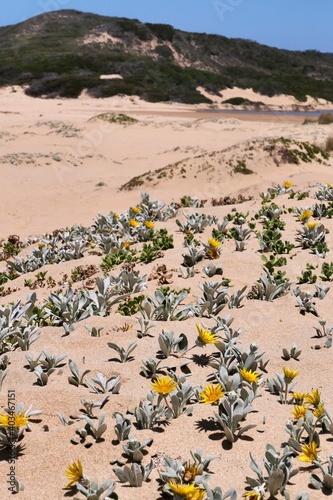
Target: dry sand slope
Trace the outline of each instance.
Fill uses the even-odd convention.
[[[154,297],[157,287],[168,286],[176,291],[187,290],[183,303],[194,308],[186,320],[156,321],[146,337],[137,338],[139,312],[127,317],[119,314],[117,304],[113,305],[109,315],[94,315],[76,323],[73,331],[66,335],[63,326],[54,326],[55,319],[39,329],[41,334],[26,353],[18,348],[9,353],[10,361],[0,394],[1,414],[7,405],[7,390],[15,389],[16,401],[44,412],[30,422],[31,432],[25,431],[20,452],[15,464],[17,480],[26,484],[18,498],[33,500],[84,497],[73,489],[66,492],[64,469],[80,457],[86,476],[100,483],[109,478],[116,482],[115,461],[126,463],[128,459],[116,439],[113,412],[134,411],[151,389],[151,380],[142,374],[143,361],[153,356],[165,374],[171,368],[179,378],[185,375],[194,392],[186,407],[193,405],[193,412],[169,420],[153,429],[136,429],[134,416],[131,433],[141,441],[154,438],[143,460],[146,465],[153,456],[155,466],[149,479],[140,489],[117,483],[116,491],[121,500],[162,498],[157,478],[163,454],[182,461],[192,460],[190,452],[200,446],[204,456],[212,455],[210,485],[237,489],[240,498],[246,489],[245,476],[255,477],[249,466],[250,451],[262,466],[266,443],[271,443],[280,453],[288,440],[285,424],[292,416],[293,404],[280,404],[278,396],[268,392],[266,380],[274,378],[285,367],[299,370],[295,390],[304,393],[318,387],[327,410],[333,414],[332,349],[324,348],[327,337],[316,337],[314,327],[319,327],[318,317],[325,317],[332,324],[331,289],[323,300],[311,298],[319,314],[301,311],[292,292],[308,263],[313,265],[318,285],[324,285],[322,264],[333,262],[332,218],[322,217],[328,251],[325,257],[318,256],[294,239],[305,227],[291,208],[311,207],[317,202],[315,182],[333,183],[332,158],[324,160],[318,153],[312,162],[288,163],[290,148],[303,151],[299,143],[276,140],[282,137],[291,141],[308,141],[323,145],[333,126],[303,125],[278,116],[265,121],[254,121],[204,114],[185,106],[151,105],[119,98],[108,101],[94,101],[83,97],[78,101],[50,101],[29,99],[20,92],[12,93],[2,90],[0,96],[1,239],[17,233],[21,239],[77,224],[91,225],[98,213],[106,214],[111,210],[123,213],[124,233],[120,240],[132,239],[131,248],[141,252],[143,243],[138,236],[144,221],[155,218],[152,210],[147,216],[142,205],[138,214],[128,208],[140,204],[142,190],[168,204],[186,194],[207,200],[204,208],[180,208],[178,215],[167,220],[155,220],[155,231],[165,228],[174,240],[174,247],[157,253],[157,260],[136,263],[134,270],[150,277],[141,293]],[[240,307],[226,307],[214,316],[234,318],[232,329],[243,331],[236,345],[247,353],[254,342],[267,362],[266,371],[256,368],[260,376],[258,395],[244,423],[256,424],[231,446],[223,429],[212,420],[219,407],[200,404],[196,395],[209,382],[214,382],[219,356],[216,345],[196,346],[197,322],[211,328],[217,325],[213,314],[199,313],[198,305],[203,294],[198,285],[212,281],[222,283],[226,277],[230,280],[229,296],[247,286]],[[296,245],[289,252],[275,258],[285,257],[282,268],[290,283],[289,289],[273,301],[252,299],[247,295],[263,273],[259,241],[255,232],[251,232],[244,251],[236,252],[233,238],[221,235],[221,254],[215,258],[205,250],[192,275],[184,278],[184,235],[192,233],[201,246],[207,245],[213,229],[228,215],[243,212],[255,231],[263,232],[263,220],[255,217],[262,207],[259,192],[289,180],[295,191],[310,191],[303,199],[289,198],[290,191],[271,200],[283,209],[279,218],[286,223],[281,238]],[[100,265],[105,254],[96,244],[96,232],[86,238],[89,244],[79,259],[45,265],[4,284],[1,301],[4,306],[21,300],[24,305],[28,293],[35,291],[40,309],[52,293],[66,292],[71,283],[74,290],[97,291],[95,278],[104,276]],[[70,359],[76,362],[81,373],[89,368],[88,380],[102,372],[106,377],[119,376],[121,385],[118,394],[110,394],[102,410],[93,409],[97,418],[104,410],[107,429],[99,443],[90,437],[75,445],[71,441],[77,428],[82,428],[83,400],[101,401],[105,394],[96,394],[86,385],[75,386],[68,383]],[[36,375],[29,367],[26,354],[35,359],[43,350],[52,355],[67,355],[45,386],[38,385]],[[189,352],[163,359],[158,339],[163,329],[187,336]],[[308,488],[311,466],[295,458],[293,466],[301,469],[287,487],[293,499],[298,491],[308,492],[311,499],[322,499],[323,492]],[[201,232],[181,230],[175,219],[185,224],[185,214],[207,214],[216,218]],[[0,451],[0,498],[11,498],[5,478],[9,471],[8,450]],[[127,347],[132,340],[138,343],[129,362],[120,363],[116,352],[108,347],[108,341]],[[109,123],[95,116],[114,112],[125,113],[139,121],[129,124]],[[320,455],[324,461],[333,450],[331,434],[320,432]],[[243,204],[213,206],[212,199],[241,196],[248,199]],[[293,341],[301,351],[299,360],[282,360],[282,348],[290,349]],[[202,269],[210,263],[222,263],[223,275],[208,277]],[[52,246],[49,242],[33,241],[18,256],[26,259],[38,245]],[[89,336],[86,325],[104,328],[98,337]],[[235,375],[242,366],[240,358],[235,358],[229,374]],[[315,283],[300,284],[301,290],[315,294]],[[108,273],[116,278],[123,268],[118,264]],[[140,222],[138,228],[127,225],[129,217]],[[75,423],[62,426],[58,414]],[[0,271],[9,273],[4,259],[0,264]],[[36,280],[36,273],[47,271],[46,277]],[[226,226],[230,237],[235,221]],[[221,330],[217,333],[225,340],[226,334]],[[166,265],[156,273],[153,269]]]

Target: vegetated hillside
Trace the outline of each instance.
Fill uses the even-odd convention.
[[[315,51],[297,52],[272,48],[247,40],[226,38],[222,36],[183,32],[165,24],[150,24],[124,18],[107,17],[70,10],[63,10],[40,15],[17,25],[0,28],[0,85],[18,84],[27,86],[26,93],[32,96],[65,97],[76,97],[86,88],[91,96],[106,97],[118,94],[135,95],[150,101],[176,101],[188,103],[210,102],[195,89],[200,85],[216,95],[223,88],[236,86],[253,89],[265,95],[290,94],[302,101],[309,95],[333,101],[333,54],[325,54]],[[122,79],[100,80],[102,74],[120,74]]]

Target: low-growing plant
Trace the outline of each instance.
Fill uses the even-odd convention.
[[[143,459],[146,452],[146,447],[151,445],[154,439],[150,438],[141,442],[136,439],[133,435],[129,434],[128,439],[130,440],[124,444],[123,447],[125,453],[129,458],[130,461],[137,463],[141,463],[142,459]]]
[[[136,341],[132,341],[127,348],[127,349],[121,347],[114,343],[108,342],[108,346],[119,354],[120,362],[123,363],[130,361],[134,359],[131,355],[131,354],[135,349],[137,347],[137,343]]]
[[[181,231],[181,232],[185,233],[189,231],[194,234],[203,232],[205,228],[217,222],[217,217],[204,214],[194,213],[196,214],[189,214],[183,213],[186,220],[184,224],[178,219],[176,219],[176,222]]]
[[[276,279],[267,272],[267,273],[261,276],[256,285],[252,287],[247,296],[248,299],[256,299],[261,300],[272,301],[281,296],[285,295],[289,291],[290,285],[289,281]]]
[[[328,458],[328,465],[325,467],[318,461],[315,462],[315,464],[320,470],[322,474],[322,479],[316,474],[310,474],[310,482],[313,487],[317,490],[321,489],[324,493],[328,492],[332,493],[333,489],[333,454],[330,454]]]
[[[246,417],[249,412],[252,411],[252,406],[246,403],[234,392],[229,392],[223,399],[219,406],[218,413],[214,412],[214,414],[218,423],[222,428],[228,442],[234,443],[237,438],[252,428],[257,426],[254,424],[247,424],[243,426],[240,424]]]
[[[85,325],[85,327],[91,337],[98,337],[102,336],[100,334],[101,332],[104,328],[104,326],[96,327],[92,327],[89,325]]]
[[[136,250],[124,250],[123,249],[107,254],[102,260],[100,266],[105,273],[109,272],[115,267],[120,264],[124,262],[137,262],[138,258]]]
[[[102,412],[99,417],[97,426],[89,416],[85,415],[81,418],[87,422],[83,428],[76,428],[76,432],[80,437],[82,443],[85,442],[86,437],[90,435],[95,439],[95,442],[100,442],[103,434],[107,431],[107,426],[104,422],[106,413]],[[79,441],[75,437],[70,440],[74,444],[78,444]]]
[[[144,301],[145,297],[144,295],[139,295],[132,298],[128,298],[118,306],[118,310],[121,315],[126,316],[131,316],[135,314],[141,310],[142,306],[142,302]]]
[[[302,351],[301,350],[297,348],[297,344],[294,342],[293,342],[290,350],[283,348],[283,359],[288,360],[293,359],[297,361]]]
[[[113,394],[118,394],[120,387],[120,376],[113,376],[106,378],[102,373],[98,372],[96,376],[91,379],[86,379],[86,383],[93,391],[93,392],[98,394],[111,392]]]
[[[83,409],[81,411],[91,418],[95,418],[93,411],[96,408],[102,409],[104,405],[105,405],[109,398],[109,396],[105,396],[101,401],[95,401],[95,402],[89,399],[89,400],[84,399],[84,398],[80,399],[81,404],[83,405]]]
[[[198,284],[199,288],[203,293],[203,297],[196,296],[197,303],[194,307],[195,315],[201,317],[205,315],[209,317],[218,315],[228,303],[228,294],[229,288],[225,286],[223,282],[218,282],[212,281],[210,282],[205,282],[202,284]]]
[[[165,415],[165,405],[161,402],[155,405],[154,402],[154,393],[149,391],[146,401],[140,401],[139,405],[135,409],[135,413],[134,413],[137,424],[138,429],[152,429],[166,420]]]
[[[192,243],[193,244],[186,245],[188,254],[186,253],[182,255],[184,260],[182,265],[188,268],[191,268],[205,257],[206,253],[205,252],[205,248],[202,246],[197,247],[197,246]]]
[[[306,265],[306,269],[301,272],[301,276],[299,277],[298,278],[298,283],[302,284],[305,283],[310,283],[312,284],[316,282],[317,280],[317,275],[313,274],[312,271],[316,269],[316,267],[308,263]]]
[[[314,298],[314,294],[310,292],[306,291],[302,291],[299,287],[295,287],[297,288],[293,290],[293,292],[296,297],[297,304],[295,305],[301,310],[299,311],[303,314],[307,312],[313,313],[316,317],[318,314],[317,310],[315,306]]]
[[[135,463],[131,464],[131,467],[126,465],[122,468],[118,468],[112,469],[118,478],[121,483],[126,483],[128,482],[131,487],[141,487],[143,482],[147,482],[150,474],[153,468],[153,459],[146,465]]]
[[[115,419],[115,425],[114,429],[119,443],[128,439],[131,431],[132,425],[131,421],[132,417],[132,415],[131,414],[127,414],[123,415],[118,412],[116,412],[112,415]]]
[[[77,365],[74,361],[70,360],[69,361],[68,363],[72,376],[68,377],[68,379],[69,383],[77,387],[81,385],[85,386],[86,384],[84,379],[85,377],[91,370],[85,370],[82,374],[82,375],[79,374],[79,370]]]
[[[333,262],[329,263],[328,262],[324,262],[322,265],[321,271],[322,275],[320,277],[321,280],[324,281],[332,281],[333,279]]]
[[[203,270],[205,274],[209,277],[212,277],[216,275],[223,275],[223,271],[222,264],[218,263],[218,264],[213,263],[209,263],[208,265],[203,267]]]
[[[292,383],[294,379],[299,373],[299,372],[293,369],[289,368],[283,368],[283,374],[277,373],[276,378],[268,379],[267,382],[267,386],[270,392],[274,394],[278,394],[282,404],[286,404],[292,402],[293,399],[289,400],[289,394],[292,390],[295,384],[296,383]]]
[[[250,466],[258,478],[247,477],[246,480],[250,487],[263,494],[267,491],[271,497],[275,497],[279,493],[284,494],[285,489],[291,478],[295,476],[300,471],[297,469],[293,469],[293,453],[288,446],[285,447],[282,453],[277,452],[273,446],[267,443],[264,461],[264,466],[266,470],[266,475],[262,470],[259,464],[250,452]]]
[[[188,347],[188,341],[186,335],[182,333],[177,339],[174,336],[174,331],[168,331],[163,329],[158,338],[159,346],[162,353],[165,358],[169,357],[172,354],[183,354],[187,351]]]
[[[43,386],[47,385],[49,377],[55,370],[55,368],[52,368],[46,371],[43,371],[42,367],[39,365],[34,369],[34,372],[37,377],[37,384],[41,386]]]

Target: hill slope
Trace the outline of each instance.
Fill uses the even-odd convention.
[[[169,25],[144,23],[124,18],[107,17],[70,10],[63,10],[40,15],[17,25],[0,28],[0,85],[18,84],[27,86],[26,93],[32,96],[65,97],[76,97],[86,88],[91,96],[106,97],[121,93],[129,95],[138,95],[149,101],[177,101],[189,103],[210,102],[195,89],[200,86],[216,94],[223,88],[230,87],[251,88],[265,95],[290,94],[302,101],[309,95],[333,101],[333,54],[323,54],[316,51],[297,52],[271,48],[248,40],[230,39],[222,36],[182,32]],[[101,80],[100,75],[121,74],[119,79]]]

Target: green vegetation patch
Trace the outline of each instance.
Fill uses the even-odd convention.
[[[323,160],[329,159],[329,154],[318,146],[305,141],[298,141],[281,137],[281,138],[270,140],[268,144],[263,149],[272,156],[278,157],[281,162],[299,165],[301,162],[310,163],[311,161],[315,161],[319,163],[323,163]]]
[[[115,123],[120,124],[131,125],[139,122],[137,121],[140,121],[136,119],[124,114],[106,113],[102,113],[91,118],[89,121],[93,121],[100,120],[105,121],[109,123]]]
[[[257,107],[264,106],[264,103],[260,101],[254,101],[241,97],[235,97],[233,98],[232,98],[222,101],[223,104],[230,104],[236,106],[252,106]]]

